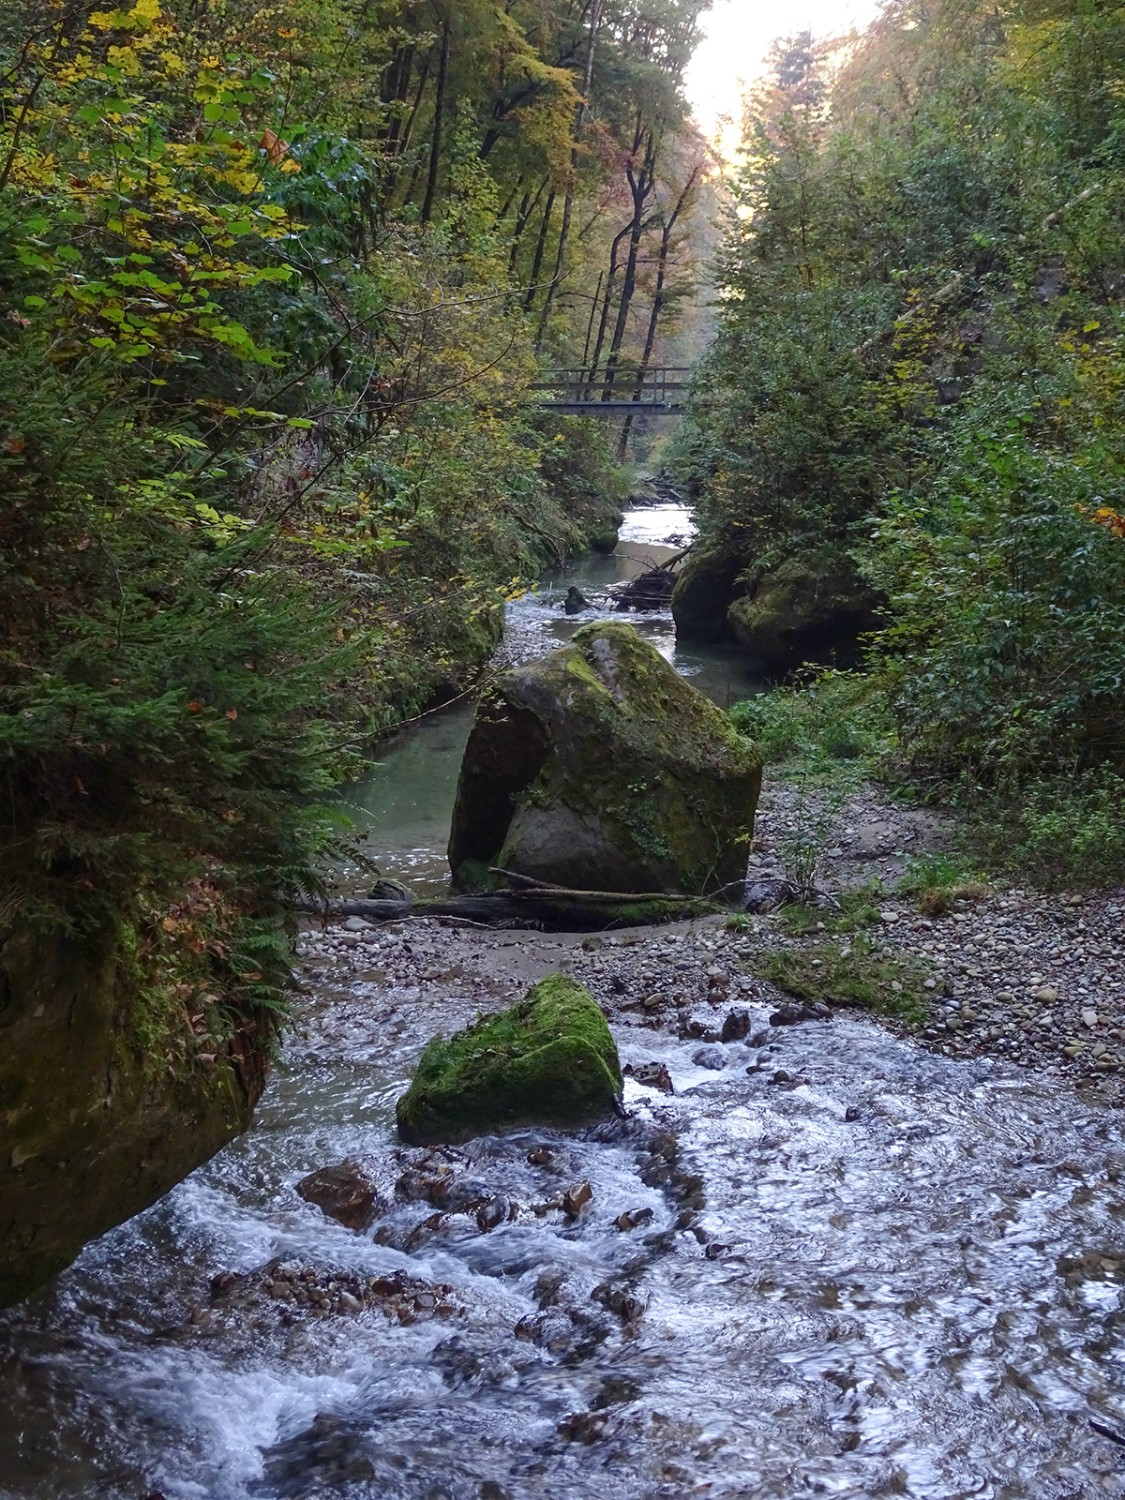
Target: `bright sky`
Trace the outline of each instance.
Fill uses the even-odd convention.
[[[713,135],[722,115],[739,120],[742,91],[761,74],[764,57],[775,37],[793,35],[807,29],[817,37],[837,35],[871,20],[878,7],[878,0],[790,0],[782,5],[775,0],[716,0],[712,10],[704,19],[705,38],[687,72],[687,91],[699,123],[708,135]]]

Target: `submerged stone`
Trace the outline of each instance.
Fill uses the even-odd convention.
[[[706,894],[743,879],[761,778],[760,757],[720,710],[682,678],[630,625],[600,622],[578,630],[570,646],[504,674],[479,709],[462,765],[448,853],[456,884],[463,889],[478,885],[490,866],[581,890]]]
[[[397,1102],[399,1135],[410,1144],[454,1142],[507,1129],[537,1125],[568,1127],[586,1123],[612,1113],[622,1082],[617,1050],[602,1012],[586,989],[558,973],[543,980],[509,1010],[481,1017],[474,1025],[448,1038],[434,1038],[424,1048],[409,1089]]]

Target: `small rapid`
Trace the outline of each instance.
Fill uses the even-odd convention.
[[[306,935],[302,970],[307,991],[252,1129],[145,1213],[97,1241],[51,1286],[0,1316],[0,1497],[19,1500],[676,1500],[689,1496],[946,1500],[1123,1500],[1125,1486],[1125,1152],[1119,1116],[1000,1063],[942,1058],[859,1018],[770,1027],[770,999],[743,971],[740,935],[713,921],[601,939],[418,926]],[[626,1118],[573,1134],[533,1130],[432,1153],[399,1145],[392,1112],[426,1038],[507,1001],[551,968],[565,967],[605,997],[625,1065],[663,1064],[675,1092],[627,1079]],[[461,730],[439,715],[403,737],[413,788],[372,815],[379,848],[424,852],[438,872]],[[303,1175],[347,1158],[361,1162],[378,1189],[372,1226],[348,1230],[296,1192]],[[508,642],[565,639],[560,593],[582,570],[520,601]],[[650,1017],[634,992],[640,956],[682,994],[671,1024]],[[699,1044],[735,1008],[746,1013],[726,1043]],[[448,762],[455,767],[427,803],[426,780]]]

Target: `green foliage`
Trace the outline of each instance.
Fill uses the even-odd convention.
[[[797,936],[804,936],[821,931],[836,934],[847,934],[861,931],[879,922],[878,902],[883,895],[879,881],[839,892],[832,906],[815,905],[799,902],[783,906],[777,916],[784,929]]]
[[[870,763],[885,747],[887,735],[881,712],[869,682],[858,674],[829,671],[804,687],[777,688],[732,705],[729,712],[736,729],[758,744],[767,764],[800,762],[806,770],[828,772],[847,763]]]
[[[682,478],[699,498],[703,541],[752,567],[825,550],[857,564],[887,604],[892,623],[872,652],[876,688],[897,734],[898,766],[934,794],[985,797],[1019,817],[1037,783],[1125,769],[1125,354],[1119,248],[1125,228],[1125,34],[1115,7],[1017,0],[998,11],[983,0],[927,5],[910,0],[887,9],[843,63],[797,39],[778,50],[776,77],[752,99],[735,207],[722,250],[719,338],[705,363],[676,457]],[[795,705],[766,703],[740,711],[773,757],[800,756],[807,734]],[[1092,834],[1099,869],[1113,869],[1113,828]]]
[[[755,973],[785,992],[800,999],[834,1005],[859,1007],[900,1018],[916,1026],[924,1021],[929,1007],[925,984],[930,972],[915,960],[879,947],[861,932],[845,942],[829,942],[765,951],[751,959]]]
[[[286,903],[317,888],[345,833],[322,796],[363,763],[355,751],[391,722],[466,681],[496,645],[504,600],[544,567],[613,533],[623,483],[601,427],[525,412],[543,338],[540,290],[526,297],[538,216],[518,209],[577,189],[599,201],[621,153],[575,150],[586,45],[599,46],[616,72],[611,118],[598,121],[603,148],[642,99],[672,131],[683,120],[677,82],[701,4],[693,0],[658,5],[640,41],[607,4],[602,35],[589,38],[582,6],[352,4],[147,1],[101,10],[66,0],[0,0],[0,648],[0,923],[120,932],[122,981],[152,1002],[147,1035],[195,1034],[201,1048],[249,1018],[276,1017],[287,980]],[[570,251],[579,278],[605,256],[608,228]],[[551,327],[565,345],[588,314],[558,302]],[[561,256],[558,214],[542,219],[541,261]]]
[[[929,853],[909,860],[904,874],[897,884],[896,894],[915,898],[921,911],[928,917],[943,915],[954,908],[984,898],[989,892],[987,877],[980,871],[979,866],[964,856],[953,853]]]
[[[1078,889],[1121,884],[1125,877],[1125,778],[1104,767],[1075,776],[1036,779],[1023,786],[1020,797],[1001,819],[982,819],[973,827],[983,855],[999,867],[1045,889]]]

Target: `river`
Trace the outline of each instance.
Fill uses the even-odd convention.
[[[858,1018],[775,1029],[730,1045],[716,1070],[690,1041],[631,1012],[613,1018],[624,1061],[666,1063],[676,1094],[627,1083],[628,1120],[572,1135],[538,1131],[478,1142],[434,1162],[395,1143],[392,1109],[423,1042],[553,963],[589,964],[627,991],[632,965],[738,967],[738,938],[714,922],[608,941],[600,953],[576,939],[421,930],[308,940],[307,995],[252,1129],[146,1213],[95,1242],[54,1284],[0,1318],[0,1495],[6,1500],[649,1500],[692,1496],[1064,1500],[1125,1497],[1125,1161],[1119,1116],[1001,1064],[943,1059]],[[438,881],[463,715],[427,719],[388,753],[382,781],[359,793],[390,872]],[[374,1229],[345,1230],[295,1193],[301,1175],[350,1155],[365,1160],[385,1195]],[[594,589],[631,562],[609,558],[554,581],[514,606],[508,649],[525,655],[573,629],[557,607],[569,581]],[[434,1168],[511,1209],[488,1233],[470,1213],[436,1213],[409,1185]],[[723,655],[680,658],[664,617],[643,627],[717,696],[753,687]],[[361,1293],[345,1311],[274,1295],[307,1274],[312,1286]],[[586,1180],[594,1196],[577,1218],[551,1207],[560,1188]],[[747,1007],[759,1032],[770,1008],[755,994]],[[637,531],[669,521],[633,515]]]

